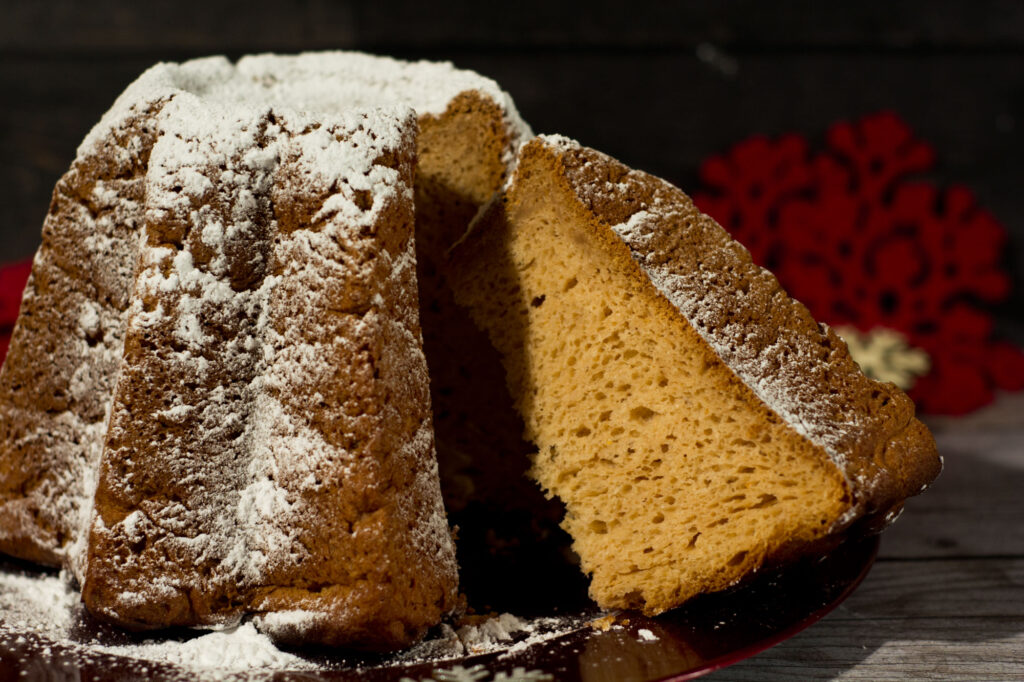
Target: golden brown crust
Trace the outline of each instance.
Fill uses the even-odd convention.
[[[123,337],[123,320],[135,267],[135,245],[139,216],[126,202],[143,200],[145,163],[154,138],[153,113],[185,82],[226,79],[254,80],[265,85],[282,75],[302,81],[342,78],[330,85],[366,106],[405,102],[434,111],[444,101],[448,110],[422,116],[426,141],[439,126],[446,129],[435,148],[422,150],[445,165],[446,188],[467,192],[471,212],[500,184],[520,137],[527,130],[507,95],[490,80],[445,64],[407,63],[353,53],[313,53],[291,57],[268,55],[244,58],[235,66],[220,57],[156,66],[133,83],[85,140],[74,165],[56,189],[35,274],[29,284],[23,316],[4,370],[7,380],[0,378],[0,394],[7,392],[11,400],[0,400],[5,412],[0,459],[0,551],[54,565],[64,563],[83,523],[76,517],[85,514],[99,454],[102,431]],[[76,328],[82,301],[96,302],[100,325],[85,336]],[[40,348],[50,349],[57,362],[45,366],[35,361]],[[472,212],[442,226],[462,231]],[[88,396],[74,395],[73,387],[91,386]],[[446,156],[443,144],[447,135],[453,144]],[[28,406],[28,413],[17,412],[19,399]],[[36,406],[43,406],[45,414],[35,415]],[[463,210],[448,200],[446,207]]]

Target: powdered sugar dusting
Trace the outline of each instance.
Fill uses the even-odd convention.
[[[96,305],[91,301],[83,301],[78,321],[79,327],[87,337],[92,337],[98,335],[101,331],[101,323],[99,311]]]
[[[324,561],[324,542],[343,548],[358,529],[326,531],[359,490],[323,496],[354,477],[374,487],[379,451],[364,451],[383,436],[402,444],[394,455],[417,474],[411,491],[401,489],[402,525],[410,529],[404,556],[430,558],[410,563],[413,582],[438,572],[444,589],[454,589],[455,567],[450,535],[440,501],[426,402],[420,399],[425,418],[411,431],[407,419],[391,426],[376,411],[393,411],[373,370],[373,347],[402,359],[402,385],[426,391],[427,379],[418,336],[409,331],[416,319],[412,224],[412,155],[416,122],[412,110],[400,107],[312,116],[280,105],[173,92],[153,122],[160,134],[149,156],[139,268],[127,324],[126,359],[116,386],[104,468],[89,536],[91,560],[83,578],[84,593],[105,595],[91,606],[114,620],[142,620],[154,604],[188,623],[232,627],[246,610],[273,610],[298,598],[266,601],[262,594],[300,582],[294,592],[302,597],[305,566]],[[315,589],[305,599],[306,608],[290,610],[289,626],[310,627],[345,600]],[[347,566],[338,564],[332,579],[345,582]],[[257,620],[282,627],[284,619]],[[207,60],[199,69],[221,68]]]
[[[79,596],[64,579],[53,575],[37,575],[0,572],[0,610],[3,614],[3,627],[56,634],[65,632],[72,621],[75,609],[79,601]]]
[[[318,52],[287,56],[269,54],[245,56],[235,66],[223,57],[210,57],[177,64],[158,64],[147,71],[128,88],[80,146],[79,154],[88,153],[143,102],[162,100],[178,91],[190,92],[209,101],[219,99],[234,103],[245,102],[287,107],[301,112],[336,113],[398,105],[410,107],[420,115],[439,115],[444,113],[452,99],[463,92],[474,91],[495,102],[504,113],[506,125],[513,142],[506,161],[511,164],[518,145],[533,136],[531,130],[518,113],[510,97],[492,80],[470,71],[457,69],[451,63],[426,61],[410,62],[352,52]]]
[[[5,398],[0,405],[3,420],[10,428],[3,457],[17,457],[31,464],[15,466],[30,478],[22,482],[16,475],[2,481],[18,491],[0,503],[0,543],[27,542],[49,562],[66,561],[75,571],[84,560],[84,543],[80,531],[91,512],[91,498],[108,414],[113,378],[123,350],[124,310],[135,263],[135,240],[130,238],[139,209],[140,176],[136,171],[143,145],[140,132],[128,126],[116,136],[116,149],[105,166],[88,172],[77,162],[55,188],[53,206],[45,221],[43,245],[37,253],[22,302],[23,315],[14,332],[11,357],[26,353],[21,363],[6,361],[0,376]],[[44,370],[33,367],[41,345],[52,349]],[[64,250],[72,243],[76,252],[70,257]],[[51,409],[28,407],[41,403]]]
[[[532,131],[522,119],[509,95],[492,80],[470,71],[456,69],[451,63],[423,61],[409,62],[351,52],[303,53],[297,56],[261,55],[245,57],[236,65],[239,72],[286,102],[302,102],[301,108],[309,107],[319,111],[335,111],[339,101],[361,108],[378,107],[385,104],[400,103],[411,107],[420,115],[442,115],[452,99],[463,92],[474,91],[495,102],[503,110],[506,124],[515,142],[510,152],[514,156],[518,142],[532,138]],[[326,95],[336,91],[340,96]]]
[[[658,638],[651,630],[643,628],[637,629],[637,634],[641,640],[649,642],[658,641]]]
[[[96,651],[114,655],[176,664],[187,669],[232,671],[252,669],[288,669],[292,670],[315,669],[316,665],[306,662],[302,658],[277,649],[267,636],[259,633],[250,622],[224,630],[215,631],[184,642],[170,641],[156,641],[146,644],[96,647]]]
[[[266,635],[260,634],[250,622],[188,639],[155,637],[132,643],[115,644],[98,641],[83,641],[75,634],[81,627],[83,614],[78,593],[72,589],[64,578],[50,575],[23,575],[0,571],[0,637],[9,638],[19,637],[28,645],[27,637],[35,637],[45,642],[45,651],[55,650],[83,664],[101,654],[123,659],[172,664],[183,672],[235,672],[259,669],[313,670],[321,667],[299,656],[279,650]]]
[[[395,655],[394,661],[404,663],[416,663],[428,661],[449,661],[465,657],[499,653],[499,660],[527,651],[532,647],[564,637],[574,632],[590,628],[589,618],[581,615],[552,616],[524,619],[509,613],[503,613],[455,627],[443,623],[435,636],[429,637],[410,649]]]
[[[70,587],[65,576],[0,571],[0,641],[23,646],[26,667],[38,666],[40,655],[70,661],[71,666],[108,665],[111,661],[134,663],[128,670],[134,675],[192,679],[200,672],[206,680],[245,672],[346,670],[356,674],[364,671],[344,664],[341,660],[281,650],[261,629],[276,630],[307,627],[323,614],[300,611],[284,611],[260,616],[259,630],[251,620],[203,634],[156,634],[145,637],[92,633],[76,590]],[[374,664],[374,668],[429,663],[448,663],[471,656],[496,653],[500,661],[582,630],[590,631],[590,617],[582,615],[552,616],[527,619],[506,613],[454,626],[445,623],[420,644]],[[158,671],[147,671],[144,665],[159,665]]]

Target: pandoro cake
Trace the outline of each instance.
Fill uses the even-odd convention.
[[[865,378],[834,331],[814,321],[804,306],[789,297],[771,274],[752,263],[748,252],[674,186],[560,136],[540,136],[524,146],[509,185],[482,212],[452,252],[449,267],[456,297],[502,355],[508,386],[525,424],[525,436],[537,446],[530,475],[567,506],[564,523],[591,583],[590,594],[602,608],[636,608],[653,615],[679,605],[696,594],[726,589],[764,566],[827,547],[856,525],[881,527],[938,474],[941,464],[929,431],[914,416],[914,405],[897,387]]]
[[[463,231],[478,208],[504,181],[520,140],[529,133],[508,96],[493,81],[444,63],[408,62],[356,53],[328,52],[293,56],[261,55],[244,57],[235,65],[220,57],[155,66],[133,83],[81,145],[75,163],[58,184],[44,228],[43,257],[53,259],[59,251],[62,267],[95,297],[109,303],[103,320],[98,315],[53,319],[36,310],[37,330],[30,333],[27,320],[0,375],[0,410],[28,410],[31,418],[5,414],[0,450],[0,552],[51,565],[74,562],[90,509],[90,498],[124,331],[124,320],[136,267],[134,245],[138,230],[137,212],[146,192],[141,177],[156,134],[147,123],[169,92],[179,88],[227,99],[308,112],[335,112],[398,104],[415,109],[419,124],[415,181],[418,233],[416,240],[423,301],[423,324],[433,349],[441,431],[449,435],[442,459],[452,506],[463,506],[469,494],[466,474],[476,439],[466,435],[485,430],[465,425],[481,401],[453,393],[454,377],[467,373],[463,363],[476,361],[475,372],[497,370],[479,367],[478,354],[463,351],[477,340],[459,341],[453,351],[442,337],[449,325],[471,330],[449,337],[462,340],[476,331],[472,324],[449,312],[456,309],[434,262]],[[50,305],[34,301],[40,282],[29,282],[25,306]],[[42,354],[58,360],[47,368],[24,369]]]
[[[484,80],[441,65],[411,64],[342,53],[242,59],[236,66],[221,58],[156,66],[133,83],[83,143],[72,167],[57,185],[0,383],[0,551],[34,561],[66,565],[81,585],[86,606],[99,617],[129,628],[227,624],[250,612],[277,639],[381,649],[405,647],[455,606],[457,578],[452,541],[439,493],[426,369],[421,344],[413,231],[417,119],[439,124],[472,108],[466,101],[493,101],[495,88],[472,90]],[[495,104],[487,131],[503,130],[502,110]],[[500,144],[489,148],[504,165]]]

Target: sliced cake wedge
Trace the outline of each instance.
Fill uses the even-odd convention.
[[[531,473],[548,494],[562,499],[567,510],[564,522],[591,582],[590,595],[603,607],[638,608],[651,615],[679,605],[696,594],[728,588],[763,566],[829,546],[860,520],[879,528],[938,474],[941,464],[929,431],[914,416],[914,404],[894,385],[875,382],[862,374],[836,333],[814,321],[804,306],[788,296],[771,274],[752,263],[749,253],[676,187],[563,137],[542,135],[524,146],[507,189],[484,210],[450,256],[456,296],[502,354],[509,389],[525,422],[526,437],[537,446]]]

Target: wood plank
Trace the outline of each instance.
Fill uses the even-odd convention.
[[[948,625],[936,632],[925,622],[907,621],[899,626],[913,629],[915,639],[907,639],[899,628],[865,623],[859,633],[848,627],[822,623],[792,644],[787,643],[707,678],[715,681],[760,682],[799,680],[863,680],[901,682],[909,680],[1024,680],[1024,661],[1020,653],[1024,646],[1024,636],[1017,634],[1005,637],[1001,624],[968,622],[961,625],[972,628],[975,635],[987,638],[985,642],[960,642],[947,639]]]
[[[1024,679],[1024,559],[996,559],[984,560],[880,561],[862,585],[844,604],[818,624],[758,656],[713,675],[708,679],[744,681],[810,679],[877,680],[997,680]]]
[[[867,619],[878,621],[899,621],[904,618],[941,620],[948,619],[1009,620],[1020,619],[1024,626],[1024,558],[890,560],[880,559],[872,569],[868,577],[843,607],[828,617],[832,620],[861,621]]]
[[[213,3],[196,0],[153,0],[143,3],[103,0],[82,3],[69,0],[42,2],[6,2],[0,32],[0,49],[36,54],[196,49],[205,51],[270,49],[283,50],[340,48],[427,47],[461,46],[487,50],[539,47],[691,50],[708,42],[736,50],[788,48],[839,49],[1017,49],[1024,45],[1024,7],[1010,0],[981,0],[971,3],[936,3],[925,0],[901,0],[885,3],[823,3],[812,0],[796,0],[783,6],[752,0],[676,3],[624,3],[605,0],[585,4],[524,0],[513,7],[467,0],[443,4],[406,0],[299,0],[288,5],[262,0]]]
[[[101,0],[84,3],[73,0],[53,0],[46,2],[7,2],[4,9],[5,19],[0,25],[0,50],[9,53],[47,55],[74,53],[90,55],[100,53],[147,52],[155,62],[162,52],[198,51],[203,52],[310,49],[314,30],[309,2],[304,0],[283,5],[278,2],[233,0],[222,2],[203,2],[199,0],[154,0],[150,2],[134,3],[115,0]],[[354,44],[352,3],[336,3],[331,14],[330,34],[334,49]]]
[[[884,3],[823,3],[812,0],[796,0],[782,5],[751,0],[674,3],[625,3],[606,0],[584,4],[528,0],[518,3],[512,12],[468,0],[439,6],[411,0],[359,3],[358,38],[363,44],[424,46],[461,45],[482,48],[496,45],[519,50],[525,47],[609,47],[643,49],[692,49],[707,42],[738,51],[786,48],[815,49],[909,49],[925,47],[994,48],[1018,47],[1023,37],[1024,8],[1002,0],[984,2],[982,6],[907,0]]]
[[[1003,393],[993,403],[971,414],[957,417],[930,416],[925,421],[934,433],[939,434],[948,432],[955,437],[954,432],[963,435],[989,431],[1001,431],[1024,428],[1024,393]]]
[[[951,420],[934,420],[938,449],[944,457],[944,471],[928,491],[908,501],[904,515],[884,533],[880,556],[890,558],[1024,556],[1024,459],[1024,394],[1006,395],[993,406],[956,423]]]

